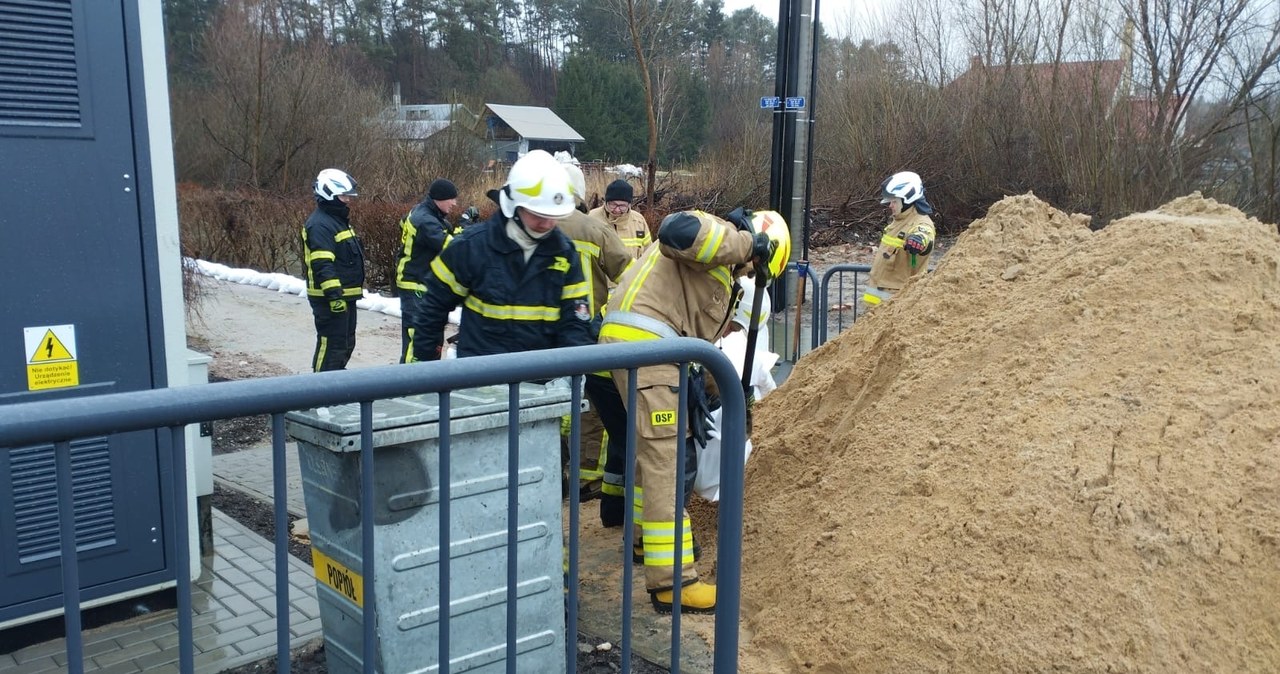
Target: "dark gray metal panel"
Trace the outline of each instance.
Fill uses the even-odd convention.
[[[136,8],[130,0],[0,0],[0,163],[9,168],[10,194],[0,214],[6,245],[0,248],[0,264],[10,281],[9,291],[0,295],[0,406],[21,401],[68,399],[94,393],[146,390],[162,379],[163,355],[153,355],[152,344],[160,345],[158,291],[147,285],[155,276],[154,232],[148,232],[139,204],[139,164],[147,159],[134,146],[146,129],[135,126],[134,112],[142,106],[140,64],[130,62],[127,22],[136,23]],[[83,599],[157,582],[167,566],[164,541],[163,464],[158,457],[156,432],[147,431],[107,436],[75,444],[72,456]],[[52,490],[52,446],[17,449],[0,456],[0,539],[20,544],[0,546],[0,622],[61,605],[57,529],[39,530],[57,499]],[[80,387],[27,391],[24,327],[74,324]]]

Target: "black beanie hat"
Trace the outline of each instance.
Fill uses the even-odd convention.
[[[433,200],[442,201],[452,199],[458,197],[458,192],[456,186],[450,181],[443,178],[439,178],[432,182],[428,191],[428,197]]]
[[[617,179],[608,185],[605,192],[605,201],[623,201],[632,202],[634,193],[632,186],[626,181],[622,179]]]

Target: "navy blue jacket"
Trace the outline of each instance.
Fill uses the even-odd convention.
[[[338,200],[324,200],[316,197],[317,206],[305,222],[301,234],[308,297],[314,299],[325,298],[329,300],[344,299],[360,299],[363,295],[363,284],[365,279],[364,256],[360,240],[349,223],[349,207]]]
[[[402,290],[421,291],[425,289],[424,279],[430,276],[430,263],[439,253],[450,239],[454,228],[447,222],[446,215],[428,197],[415,206],[400,223],[402,231],[400,247],[397,254],[395,285]]]
[[[415,360],[433,360],[439,358],[442,334],[450,311],[461,304],[463,309],[457,349],[460,357],[593,344],[590,328],[589,291],[573,241],[555,228],[542,239],[526,263],[523,250],[505,233],[506,219],[498,210],[490,219],[464,230],[449,243],[431,263],[432,274],[427,277],[422,321],[417,334],[431,337],[415,343]]]

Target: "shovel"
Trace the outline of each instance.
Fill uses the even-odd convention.
[[[749,397],[753,395],[751,382],[753,371],[753,362],[759,335],[759,323],[758,316],[762,308],[765,289],[768,280],[767,269],[758,262],[755,266],[756,280],[752,301],[752,307],[747,319],[750,324],[747,335],[746,351],[742,376],[742,384],[745,395]]]

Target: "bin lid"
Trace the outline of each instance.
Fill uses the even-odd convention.
[[[378,400],[373,403],[373,432],[410,427],[432,427],[429,437],[436,435],[434,429],[440,417],[439,394],[429,393],[415,396]],[[337,436],[359,436],[361,417],[359,402],[328,407],[286,413],[286,431],[294,438],[315,435],[302,429],[313,429]],[[452,422],[479,417],[497,417],[505,424],[511,387],[507,384],[456,390],[449,393]],[[539,418],[557,417],[567,413],[571,395],[567,380],[554,380],[545,385],[525,382],[519,385],[519,405],[521,421]]]

